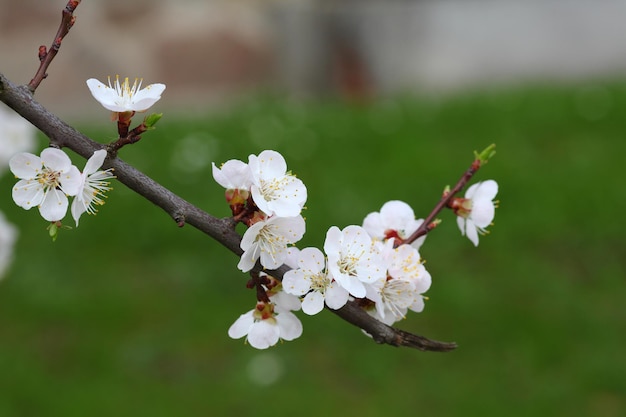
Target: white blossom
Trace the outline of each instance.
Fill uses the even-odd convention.
[[[285,292],[300,296],[304,296],[302,303],[302,308],[303,312],[310,315],[314,315],[320,312],[324,308],[324,303],[334,310],[343,307],[348,300],[349,295],[348,291],[339,285],[326,271],[326,261],[322,252],[316,248],[305,248],[300,251],[297,261],[297,268],[291,270],[284,274],[282,286]]]
[[[20,153],[13,156],[9,162],[10,168],[14,175],[20,179],[13,188],[12,197],[17,205],[27,210],[34,206],[38,206],[40,213],[44,219],[52,222],[61,220],[65,216],[68,206],[68,196],[74,196],[79,193],[81,184],[81,175],[79,171],[71,162],[70,158],[61,150],[54,148],[48,148],[43,150],[40,157],[29,153]]]
[[[363,227],[373,239],[383,241],[388,239],[399,238],[403,241],[413,234],[423,222],[423,219],[416,219],[413,210],[407,203],[397,200],[393,200],[385,203],[379,212],[373,212],[368,214],[363,221]],[[412,245],[417,249],[420,248],[425,239],[425,235],[413,241]]]
[[[106,150],[98,150],[89,158],[81,175],[81,184],[79,193],[75,196],[71,206],[71,213],[78,227],[80,217],[85,211],[89,214],[95,214],[97,211],[93,205],[104,205],[104,193],[110,189],[108,180],[114,178],[111,169],[105,170],[99,170],[103,163],[107,154]]]
[[[233,159],[226,162],[219,168],[213,163],[212,166],[212,173],[216,182],[227,190],[250,190],[252,183],[252,178],[250,169],[248,165],[242,161]]]
[[[300,337],[302,333],[302,325],[300,321],[294,314],[289,311],[276,308],[274,304],[270,303],[259,302],[255,309],[249,311],[241,315],[231,326],[228,331],[228,335],[235,340],[245,336],[248,343],[253,347],[259,349],[265,349],[276,344],[281,339],[289,341]]]
[[[355,298],[363,298],[366,294],[364,283],[371,283],[386,277],[386,269],[381,254],[374,246],[372,239],[362,227],[353,225],[341,230],[335,226],[331,227],[327,232],[324,249],[328,259],[328,269],[332,277]]]
[[[244,272],[251,270],[259,259],[262,266],[268,269],[274,269],[282,265],[285,261],[288,255],[287,249],[289,244],[295,243],[301,239],[305,231],[305,222],[302,216],[288,217],[279,217],[275,216],[268,219],[259,221],[247,229],[243,236],[240,246],[244,251],[237,267]]]
[[[136,79],[132,85],[131,85],[127,76],[120,85],[120,79],[117,75],[115,81],[112,85],[110,76],[108,80],[108,86],[96,79],[92,78],[87,80],[87,85],[93,96],[102,106],[111,111],[119,113],[121,112],[146,111],[160,99],[162,94],[166,87],[164,84],[157,83],[141,88],[142,80]]]
[[[417,250],[410,245],[405,244],[393,249],[393,244],[390,240],[381,250],[387,266],[387,277],[367,285],[367,298],[375,302],[376,310],[376,317],[387,324],[391,324],[398,320],[404,318],[408,309],[418,312],[422,311],[424,307],[424,298],[422,294],[428,290],[431,284],[431,277],[424,267]]]
[[[478,247],[479,239],[478,235],[487,233],[486,229],[493,221],[495,214],[495,205],[493,200],[496,196],[498,191],[498,184],[493,180],[488,180],[471,185],[465,193],[465,199],[460,208],[456,210],[458,226],[462,234],[467,236],[474,245]]]
[[[287,165],[282,155],[275,151],[267,150],[262,152],[257,156],[249,155],[249,165],[252,176],[251,193],[253,200],[259,209],[268,215],[274,215],[282,217],[291,217],[299,215],[307,199],[307,190],[303,182],[287,171]]]

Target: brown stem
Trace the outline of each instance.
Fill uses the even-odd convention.
[[[47,77],[47,69],[58,52],[61,45],[62,41],[69,31],[75,22],[75,17],[73,13],[81,0],[70,0],[62,12],[62,17],[60,25],[54,38],[50,48],[47,52],[45,46],[40,46],[38,54],[40,62],[40,65],[35,75],[28,85],[29,90],[34,93],[37,88],[43,79]]]
[[[138,142],[141,138],[142,134],[148,131],[148,129],[144,123],[143,123],[129,131],[126,128],[126,135],[123,137],[120,136],[117,140],[111,143],[108,148],[109,153],[116,155],[119,150],[124,146]]]
[[[114,168],[117,179],[138,194],[149,200],[169,214],[179,226],[187,223],[210,236],[238,256],[243,253],[240,247],[241,237],[235,230],[235,221],[231,218],[218,219],[214,217],[186,201],[117,157],[114,152],[109,152],[109,157],[105,162],[104,168]],[[31,91],[26,87],[15,86],[0,72],[0,99],[19,114],[33,124],[49,138],[52,145],[59,147],[67,147],[86,159],[92,156],[93,152],[100,149],[105,149],[105,145],[95,142],[62,121],[33,99]],[[449,351],[457,346],[453,343],[438,342],[385,325],[369,315],[354,302],[349,302],[346,306],[333,312],[343,319],[367,332],[378,343],[384,343],[396,346],[404,346],[427,351]],[[289,268],[284,265],[274,271],[266,271],[279,280]],[[261,270],[258,262],[255,271]]]
[[[481,166],[481,162],[477,158],[468,169],[461,177],[454,187],[449,191],[445,193],[424,221],[413,234],[403,241],[409,245],[420,237],[425,235],[436,226],[435,218],[449,203],[456,194],[461,191]]]

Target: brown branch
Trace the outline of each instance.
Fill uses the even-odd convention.
[[[410,333],[406,331],[389,326],[379,321],[371,316],[364,310],[359,305],[357,301],[352,300],[338,310],[334,310],[325,306],[326,309],[332,312],[344,320],[361,329],[371,336],[376,343],[383,344],[387,344],[398,347],[405,347],[414,348],[422,351],[445,352],[454,350],[457,346],[455,342],[443,342],[429,339],[423,336]],[[282,280],[283,275],[291,269],[288,266],[284,265],[277,269],[266,272],[273,277]],[[261,270],[258,263],[253,271]]]
[[[70,0],[62,12],[62,17],[60,25],[54,38],[51,46],[48,51],[44,45],[39,47],[38,54],[40,65],[35,75],[28,85],[28,88],[33,94],[43,79],[47,77],[47,69],[58,52],[61,45],[61,43],[75,22],[75,17],[73,13],[77,6],[80,4],[81,0]]]
[[[387,344],[398,347],[400,346],[414,348],[424,351],[428,351],[447,352],[453,350],[457,347],[456,343],[442,342],[428,339],[428,338],[391,327],[373,318],[354,301],[349,301],[346,305],[337,310],[328,309],[338,316],[363,330],[373,338],[376,343],[383,344]]]
[[[243,253],[240,247],[241,237],[235,230],[235,221],[231,218],[218,219],[191,204],[117,157],[114,152],[110,152],[109,157],[105,162],[104,168],[114,168],[118,180],[168,213],[180,227],[187,223],[210,236],[238,256]],[[0,100],[6,104],[48,136],[52,145],[60,148],[65,146],[87,159],[97,150],[106,148],[106,146],[92,140],[65,123],[34,100],[27,86],[16,86],[0,73]],[[457,346],[453,343],[438,342],[385,325],[369,315],[353,301],[338,310],[331,310],[341,318],[366,331],[378,343],[415,348],[426,351],[449,351]],[[289,267],[283,266],[276,270],[267,272],[280,280]],[[258,262],[256,270],[260,269]]]

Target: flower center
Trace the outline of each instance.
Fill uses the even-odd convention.
[[[121,99],[122,99],[122,103],[118,103],[116,104],[131,103],[132,99],[136,92],[140,89],[143,79],[137,79],[136,77],[132,87],[127,76],[120,85],[119,79],[119,75],[116,76],[115,84],[111,86],[111,80],[109,76],[109,87],[113,88]]]
[[[284,237],[281,235],[274,232],[274,227],[269,225],[261,228],[258,235],[257,234],[256,240],[259,244],[260,250],[271,255],[272,259],[275,259],[276,252],[276,247],[284,245]]]
[[[266,201],[273,201],[278,199],[281,197],[280,192],[286,187],[289,182],[289,176],[285,176],[268,181],[266,181],[261,179],[259,188],[261,193],[264,197]]]
[[[54,189],[58,187],[60,183],[59,182],[59,178],[61,174],[60,172],[49,169],[44,167],[41,173],[38,177],[38,181],[44,188],[49,189]]]
[[[456,215],[464,218],[468,218],[472,211],[473,203],[472,199],[462,198],[455,198],[450,202],[450,206]]]
[[[324,294],[327,288],[330,284],[330,280],[325,273],[321,272],[320,273],[312,275],[310,277],[311,284],[310,285],[312,290],[317,291]]]
[[[380,294],[382,303],[388,308],[397,319],[403,318],[404,315],[401,309],[409,307],[414,301],[413,287],[410,282],[402,280],[392,279],[387,281],[381,290]]]
[[[357,276],[356,270],[356,266],[358,262],[359,258],[354,256],[345,256],[340,259],[338,263],[339,268],[340,272],[352,276]]]

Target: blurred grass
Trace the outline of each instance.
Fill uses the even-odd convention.
[[[22,230],[12,269],[0,286],[0,416],[234,416],[341,415],[520,416],[553,415],[625,416],[626,374],[625,241],[623,169],[626,151],[626,85],[606,85],[547,87],[469,93],[443,99],[403,97],[357,106],[331,102],[302,103],[265,98],[243,102],[230,109],[191,119],[166,117],[139,143],[123,150],[121,157],[193,203],[220,217],[229,214],[219,186],[212,181],[210,161],[220,162],[269,149],[279,150],[310,191],[306,213],[308,233],[300,246],[321,246],[329,225],[360,224],[364,216],[392,198],[407,201],[421,218],[427,214],[446,184],[453,184],[471,162],[472,151],[497,142],[497,156],[477,175],[476,180],[494,178],[501,184],[495,225],[476,249],[460,235],[451,213],[443,213],[444,224],[429,236],[421,252],[434,279],[425,312],[411,315],[399,326],[433,338],[458,342],[459,350],[445,355],[378,346],[327,311],[312,319],[301,314],[305,332],[301,338],[261,353],[225,335],[235,317],[254,306],[254,294],[244,288],[246,277],[236,269],[236,257],[188,226],[179,230],[166,214],[118,184],[96,217],[83,216],[80,228],[63,233],[55,244],[46,238],[45,223],[36,213],[15,208],[9,198],[2,198],[2,211]],[[81,131],[106,143],[115,135],[111,124],[82,124]],[[14,179],[5,174],[0,183],[7,195]]]

